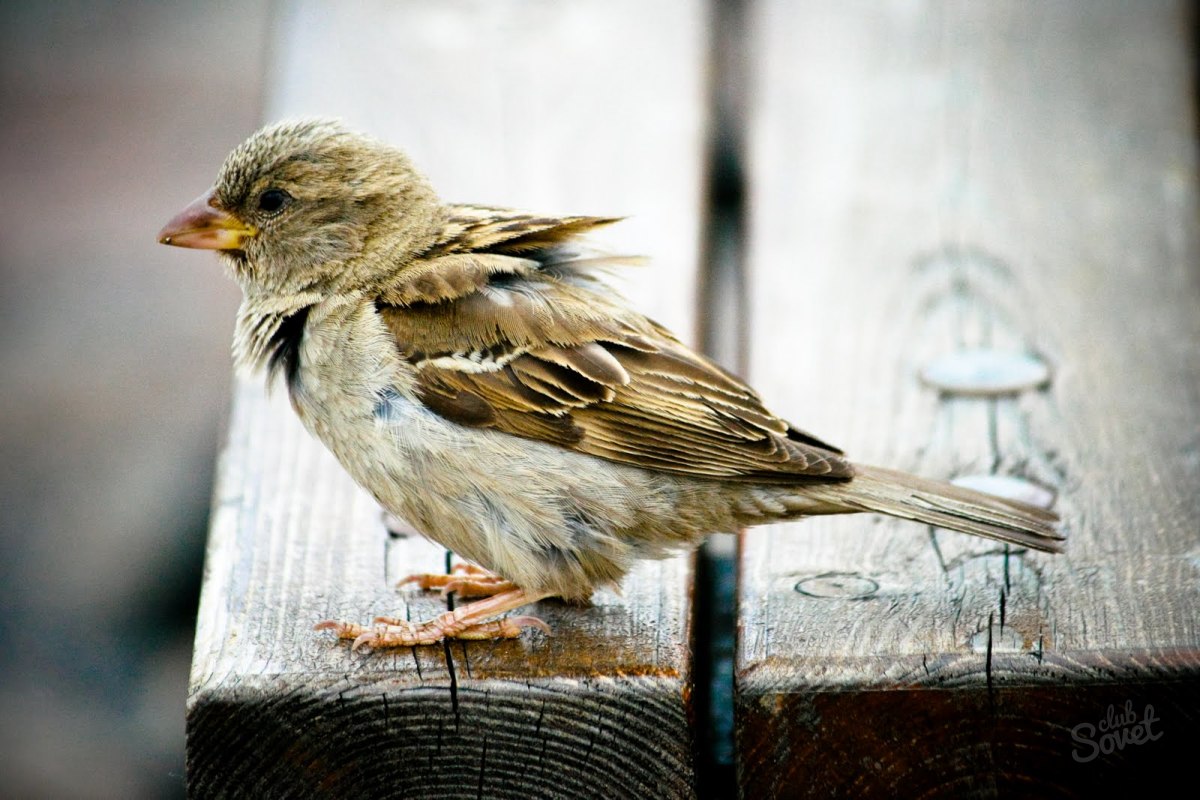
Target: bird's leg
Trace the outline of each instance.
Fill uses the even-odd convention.
[[[524,627],[536,627],[548,634],[551,630],[541,619],[531,616],[517,616],[488,621],[490,618],[549,596],[542,593],[528,593],[522,589],[514,587],[484,599],[465,604],[425,622],[415,623],[389,618],[378,618],[372,626],[329,620],[316,624],[315,630],[333,630],[340,639],[353,639],[353,651],[365,646],[374,648],[401,647],[437,643],[447,638],[470,640],[486,640],[519,637]]]
[[[452,567],[450,574],[420,573],[407,576],[398,583],[398,587],[410,583],[416,583],[422,590],[440,589],[443,595],[454,592],[461,598],[488,597],[517,588],[515,584],[489,571],[475,565],[461,562]]]

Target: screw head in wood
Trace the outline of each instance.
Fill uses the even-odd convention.
[[[823,574],[802,579],[794,585],[795,591],[810,597],[828,599],[866,599],[876,594],[879,589],[878,581],[853,573],[823,573]]]
[[[926,384],[944,393],[971,396],[992,396],[1018,393],[1030,389],[1043,387],[1049,383],[1051,375],[1049,366],[1041,359],[1028,354],[987,349],[972,349],[956,352],[936,359],[920,370],[920,378]]]

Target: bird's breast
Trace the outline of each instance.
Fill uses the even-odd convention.
[[[293,403],[306,427],[330,449],[355,480],[388,509],[460,555],[522,584],[570,597],[585,597],[593,586],[618,580],[635,557],[657,557],[693,543],[701,525],[686,508],[719,508],[719,487],[690,488],[673,479],[542,442],[448,420],[423,403],[415,393],[413,368],[403,360],[371,304],[327,309],[315,306],[306,321],[295,380],[289,386]]]
[[[412,371],[399,357],[395,345],[375,313],[372,302],[363,301],[325,307],[318,305],[309,311],[296,350],[295,368],[289,374],[288,389],[294,407],[306,426],[340,458],[379,448],[377,420],[393,400],[412,392]]]

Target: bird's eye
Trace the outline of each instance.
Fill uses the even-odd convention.
[[[278,189],[268,189],[260,194],[258,200],[258,210],[268,214],[274,214],[281,210],[292,198],[286,191]]]

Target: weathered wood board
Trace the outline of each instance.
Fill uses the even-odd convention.
[[[532,611],[550,623],[554,635],[359,655],[311,627],[329,617],[368,620],[381,613],[427,619],[446,608],[440,596],[392,588],[402,575],[445,568],[446,553],[415,535],[388,536],[378,509],[294,419],[281,387],[270,401],[258,381],[238,383],[227,448],[221,460],[188,705],[188,782],[192,796],[687,797],[695,793],[689,722],[689,563],[687,557],[639,565],[618,594],[601,591],[588,609],[544,601]],[[655,265],[633,270],[623,288],[634,301],[679,332],[692,331],[705,140],[707,9],[693,0],[654,4],[594,1],[565,4],[542,2],[280,4],[269,74],[265,118],[312,114],[343,116],[353,125],[406,148],[447,199],[561,212],[632,215],[599,239],[616,251],[650,255]]]
[[[862,516],[820,519],[747,532],[742,538],[736,691],[740,790],[744,796],[1086,796],[1192,778],[1190,750],[1200,715],[1200,277],[1197,265],[1195,86],[1186,7],[1181,3],[799,3],[765,0],[751,7],[754,62],[749,121],[751,376],[771,407],[861,460],[946,478],[973,473],[1017,475],[1053,489],[1070,538],[1064,557],[1026,553],[907,523]],[[1049,388],[998,399],[945,398],[918,383],[918,370],[936,357],[974,346],[1036,354],[1054,368]],[[1135,719],[1156,718],[1144,743],[1098,753],[1110,705],[1123,717],[1128,703]]]

